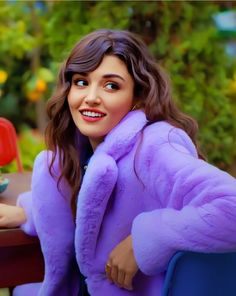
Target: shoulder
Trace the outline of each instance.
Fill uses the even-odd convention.
[[[34,163],[33,173],[35,172],[38,174],[44,174],[46,170],[48,172],[51,165],[52,162],[52,173],[56,176],[59,174],[60,170],[59,157],[58,153],[55,153],[49,150],[42,150],[36,157]]]
[[[144,129],[143,134],[141,146],[143,147],[144,152],[154,152],[153,149],[155,150],[159,149],[165,145],[171,145],[175,149],[179,150],[179,152],[186,152],[190,154],[195,157],[197,157],[197,151],[195,146],[190,138],[184,130],[177,128],[165,121],[161,121],[149,125]]]

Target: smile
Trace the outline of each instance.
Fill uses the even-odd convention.
[[[83,110],[79,110],[79,111],[81,114],[84,121],[92,123],[95,122],[102,120],[102,119],[107,115],[99,110],[93,109],[81,109]]]
[[[81,113],[84,117],[85,116],[93,118],[100,118],[105,116],[105,114],[95,112],[87,111],[81,111]]]

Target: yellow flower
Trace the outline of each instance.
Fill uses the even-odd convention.
[[[47,88],[47,85],[45,81],[41,79],[38,79],[36,83],[36,90],[39,92],[45,92]]]
[[[41,93],[36,90],[35,90],[33,91],[32,91],[28,93],[27,94],[28,101],[29,100],[33,102],[36,102],[40,100],[41,94]]]
[[[4,84],[6,82],[8,75],[6,71],[2,70],[0,70],[0,84]]]

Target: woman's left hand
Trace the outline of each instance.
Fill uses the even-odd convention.
[[[114,248],[110,254],[105,268],[108,279],[119,287],[131,290],[133,289],[132,284],[133,277],[134,277],[138,270],[138,267],[134,256],[132,244],[132,238],[130,234],[129,236],[120,243]]]

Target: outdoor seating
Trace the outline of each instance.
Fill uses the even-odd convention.
[[[236,253],[212,253],[208,254],[189,252],[177,252],[173,257],[169,263],[161,296],[232,296],[236,296]]]
[[[14,228],[8,229],[0,229],[0,266],[1,264],[0,273],[0,288],[8,287],[12,288],[18,285],[35,282],[39,282],[43,280],[44,270],[44,262],[38,238],[36,237],[26,235],[20,228]],[[21,173],[17,172],[15,173],[2,174],[9,180],[9,185],[5,191],[0,194],[0,203],[11,205],[15,205],[17,197],[20,193],[25,192],[30,190],[32,172],[25,172]]]
[[[1,117],[0,118],[0,166],[4,166],[10,163],[14,160],[16,160],[17,168],[18,172],[23,172],[23,168],[22,163],[20,158],[19,149],[17,141],[17,137],[15,129],[12,123],[8,119]]]

